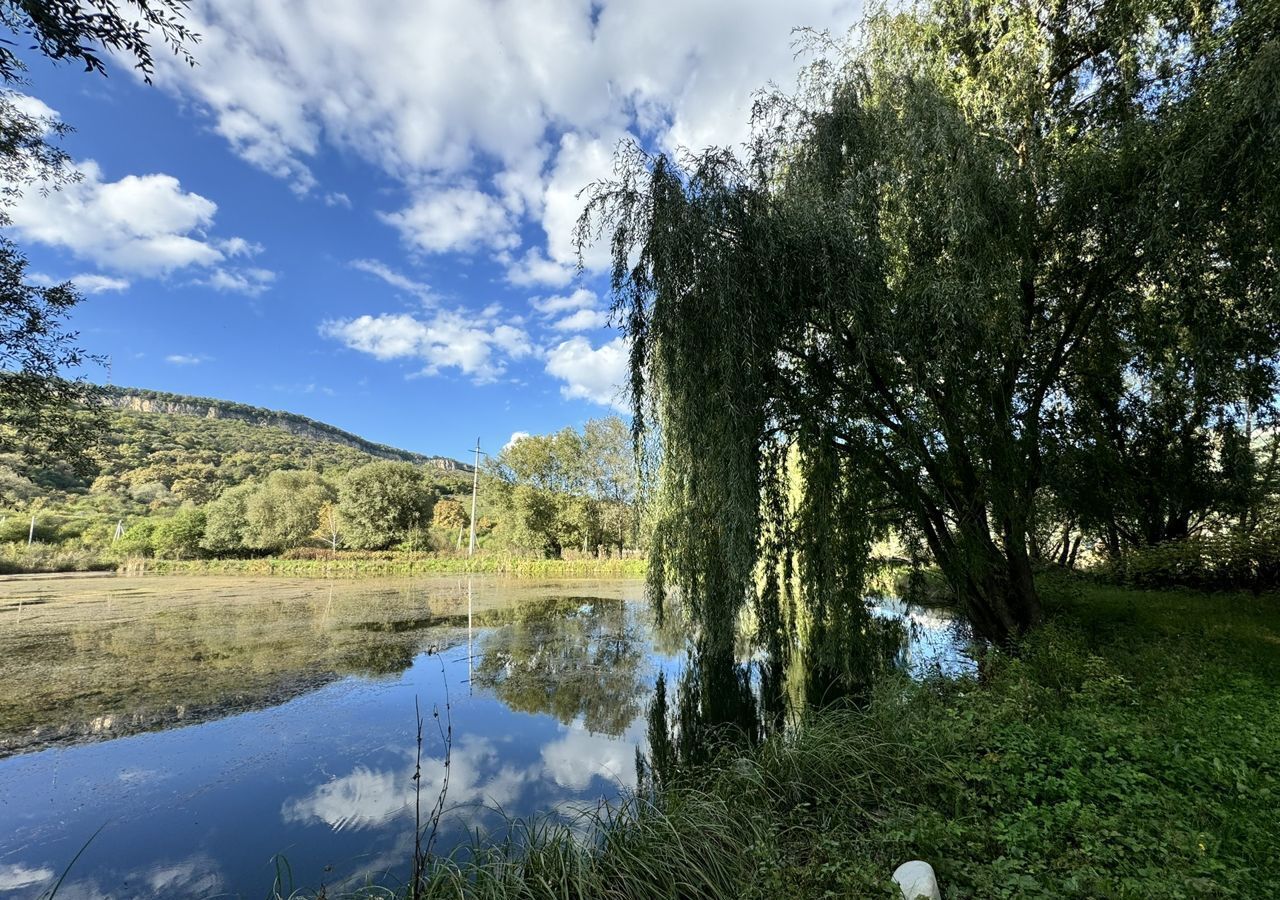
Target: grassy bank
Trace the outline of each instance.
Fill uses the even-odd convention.
[[[811,716],[802,728],[740,759],[727,757],[672,784],[654,799],[568,829],[551,825],[521,825],[510,842],[478,851],[468,862],[438,861],[419,896],[552,898],[793,897],[893,897],[885,878],[900,861],[920,856],[937,867],[947,899],[1007,897],[1267,897],[1280,892],[1276,853],[1280,831],[1280,597],[1134,591],[1065,580],[1045,585],[1054,617],[1015,657],[996,655],[987,660],[984,679],[883,684],[868,711],[837,710]],[[574,840],[585,829],[595,840]]]
[[[16,574],[103,571],[116,568],[116,562],[98,551],[80,548],[66,548],[54,545],[9,543],[0,546],[0,575]]]
[[[178,560],[132,559],[121,564],[119,570],[124,574],[227,575],[313,577],[345,577],[453,574],[478,574],[538,578],[595,578],[640,577],[644,575],[646,562],[640,559],[590,559],[564,560],[531,558],[501,555],[482,555],[472,558],[403,555],[369,558],[303,559],[266,558],[252,559]]]

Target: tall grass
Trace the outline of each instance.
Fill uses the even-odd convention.
[[[0,574],[75,572],[109,570],[116,567],[115,561],[99,551],[85,548],[37,543],[29,545],[22,543],[8,543],[0,546]]]
[[[769,741],[746,757],[727,750],[711,764],[680,776],[659,790],[646,790],[566,818],[539,817],[510,821],[508,831],[497,841],[477,842],[429,863],[415,892],[408,888],[394,896],[480,900],[671,900],[675,898],[769,899],[808,895],[789,874],[797,864],[820,863],[838,835],[846,848],[873,826],[877,812],[905,780],[927,779],[932,756],[886,738],[882,727],[869,723],[869,713],[838,709],[814,720],[809,726]],[[841,873],[830,882],[856,892],[830,896],[892,897],[887,870],[867,852],[858,857],[840,860]],[[388,897],[386,888],[368,888],[349,897]]]

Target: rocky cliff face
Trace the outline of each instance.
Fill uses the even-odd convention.
[[[372,442],[332,426],[295,414],[205,398],[160,394],[156,392],[135,392],[117,388],[106,393],[102,402],[114,408],[152,414],[191,416],[210,419],[232,419],[258,426],[278,428],[298,436],[337,443],[386,459],[428,464],[443,470],[471,471],[473,467],[449,458],[427,456]]]

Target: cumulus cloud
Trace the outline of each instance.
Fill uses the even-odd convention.
[[[625,403],[622,387],[626,379],[628,364],[628,352],[625,340],[620,336],[597,348],[584,336],[576,336],[557,345],[547,353],[546,372],[562,381],[561,394],[567,399],[582,399],[623,410]]]
[[[336,831],[361,829],[378,826],[399,814],[407,815],[411,810],[414,797],[414,767],[411,763],[401,768],[377,769],[357,766],[348,774],[323,783],[304,796],[288,800],[282,805],[281,816],[286,823],[323,822]],[[456,814],[461,808],[481,806],[505,808],[515,801],[531,782],[533,773],[505,764],[495,745],[488,739],[469,736],[463,738],[454,749],[448,769],[440,757],[426,757],[421,762],[421,786],[423,796],[434,797],[441,793],[447,776],[450,812]]]
[[[0,868],[0,891],[12,891],[51,881],[56,877],[56,873],[51,869],[43,866],[37,867],[28,866],[21,864],[2,864]]]
[[[544,745],[541,754],[544,770],[558,785],[578,792],[585,791],[597,777],[625,786],[635,767],[635,745],[631,740],[593,734],[577,728],[567,730],[560,738]]]
[[[534,349],[526,333],[513,325],[497,322],[497,309],[490,308],[477,314],[459,310],[440,310],[427,317],[388,313],[327,321],[321,325],[321,335],[338,340],[351,349],[366,353],[379,360],[418,359],[425,364],[419,374],[432,375],[453,367],[479,384],[494,381],[505,372],[507,361],[533,355]]]
[[[522,440],[531,436],[529,432],[517,430],[513,432],[511,436],[502,449],[505,450],[511,447],[521,440]]]
[[[575,266],[550,260],[539,248],[531,248],[524,255],[517,258],[507,255],[501,259],[506,267],[506,280],[515,286],[528,287],[533,286],[564,287],[573,280],[575,273]]]
[[[727,13],[723,4],[709,0],[525,0],[519,3],[460,3],[444,0],[200,0],[191,9],[191,27],[202,35],[198,71],[165,56],[157,81],[208,110],[215,128],[244,160],[283,179],[298,193],[319,192],[310,162],[327,146],[357,155],[402,183],[412,198],[408,207],[387,216],[411,244],[426,253],[463,249],[511,250],[521,223],[541,224],[546,240],[538,255],[511,254],[509,278],[516,283],[566,284],[565,269],[574,262],[569,232],[581,208],[576,192],[594,178],[609,175],[615,141],[631,134],[656,147],[734,144],[745,139],[752,92],[770,81],[787,84],[797,67],[790,35],[796,25],[818,25],[839,32],[862,14],[859,0],[748,0]],[[586,262],[594,268],[603,260],[603,248],[594,249]]]
[[[468,252],[485,247],[497,250],[508,250],[518,245],[519,240],[515,234],[507,211],[497,199],[475,188],[460,187],[428,192],[417,198],[413,204],[397,212],[380,214],[383,221],[395,226],[408,246],[427,253]]]
[[[129,175],[109,182],[98,164],[90,160],[78,164],[81,180],[50,191],[30,190],[17,200],[11,212],[13,226],[23,239],[58,247],[116,273],[141,276],[160,276],[188,268],[214,270],[207,280],[218,280],[220,289],[259,292],[272,280],[264,269],[255,269],[219,276],[216,268],[233,258],[256,255],[263,248],[240,237],[212,238],[208,234],[214,223],[217,206],[211,199],[183,189],[178,179],[166,174]]]
[[[561,331],[579,332],[603,328],[608,322],[608,315],[601,310],[589,309],[582,309],[555,322],[552,327],[556,330]]]
[[[547,318],[562,313],[595,308],[597,301],[597,297],[593,292],[584,288],[580,288],[569,294],[535,298],[531,299],[530,303],[534,309]]]
[[[48,135],[61,119],[59,112],[53,109],[36,97],[18,92],[5,90],[0,92],[0,103],[8,107],[12,112],[29,120],[38,128],[43,135]]]

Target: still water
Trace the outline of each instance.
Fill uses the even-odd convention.
[[[35,897],[48,890],[82,849],[56,896],[70,900],[146,897],[263,897],[279,877],[284,889],[404,883],[414,840],[415,703],[424,716],[421,803],[424,817],[439,795],[445,770],[445,730],[451,725],[449,781],[437,850],[446,851],[502,829],[507,816],[550,815],[567,819],[636,785],[636,753],[646,751],[646,714],[656,681],[677,679],[686,661],[686,635],[674,618],[656,628],[639,582],[542,582],[447,578],[336,582],[200,578],[39,579],[0,583],[0,898]],[[913,671],[965,672],[964,636],[946,615],[908,610],[896,601],[877,601],[875,614],[905,622],[902,662]]]

